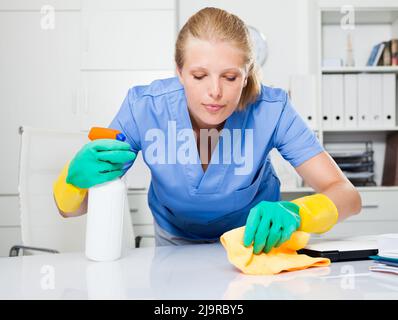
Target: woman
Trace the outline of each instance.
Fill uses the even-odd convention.
[[[295,230],[322,233],[330,229],[338,220],[342,220],[360,211],[361,201],[359,194],[322,147],[314,134],[294,110],[285,91],[261,85],[254,60],[247,27],[238,17],[220,9],[204,8],[191,17],[181,30],[176,41],[175,60],[178,77],[154,81],[150,85],[131,88],[110,127],[121,131],[127,138],[126,142],[111,140],[97,140],[84,146],[65,169],[55,184],[54,197],[62,215],[68,217],[83,214],[87,209],[87,188],[113,179],[124,174],[123,165],[132,161],[140,150],[151,171],[152,179],[147,201],[154,216],[156,245],[198,243],[217,241],[224,232],[246,224],[243,242],[247,246],[253,245],[254,253],[267,252],[285,242]],[[315,190],[316,194],[289,202],[280,200],[280,185],[267,154],[276,147],[283,157],[291,163],[301,177]],[[77,190],[80,196],[72,201],[66,188]]]

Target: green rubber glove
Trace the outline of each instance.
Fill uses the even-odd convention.
[[[134,161],[136,155],[131,149],[128,143],[112,139],[99,139],[87,143],[75,156],[69,164],[68,174],[66,178],[66,182],[82,189],[89,188],[95,185],[110,181],[124,174],[126,170],[124,166],[126,163]]]
[[[291,234],[299,228],[301,221],[299,213],[299,206],[291,202],[286,201],[274,202],[262,201],[251,209],[247,219],[246,224],[243,242],[246,247],[250,246],[254,241],[253,248],[253,252],[257,254],[264,250],[266,254],[274,247],[278,247],[290,238]]]

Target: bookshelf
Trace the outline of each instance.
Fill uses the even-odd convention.
[[[398,196],[398,186],[382,186],[382,181],[387,135],[398,132],[398,112],[397,108],[398,98],[398,66],[368,66],[367,61],[373,47],[378,43],[398,37],[398,1],[391,1],[319,0],[313,2],[312,12],[314,17],[310,23],[310,32],[315,40],[310,45],[310,51],[313,55],[308,70],[309,74],[314,77],[316,82],[315,115],[316,121],[312,124],[312,128],[327,151],[337,149],[341,147],[353,148],[363,142],[371,144],[373,151],[372,161],[375,185],[356,186],[362,197],[362,210],[360,214],[336,225],[330,232],[317,236],[323,238],[346,236],[356,236],[372,234],[396,232],[398,228],[398,214],[396,207]],[[323,104],[324,98],[323,82],[324,76],[348,77],[366,77],[367,75],[394,78],[397,86],[389,92],[395,92],[396,100],[394,108],[395,116],[391,122],[373,123],[350,126],[343,125],[337,126],[325,125],[323,117],[325,109]],[[289,200],[310,194],[314,192],[312,188],[303,184],[296,176],[297,186],[290,182],[285,184],[282,179],[281,191],[283,200]],[[341,29],[342,7],[348,5],[355,9],[355,29]],[[350,34],[351,40],[354,65],[346,65],[347,34]],[[283,175],[287,177],[292,174],[286,167]],[[342,61],[341,65],[331,65],[331,61]],[[330,63],[325,66],[324,61]]]
[[[347,125],[347,118],[343,125],[330,125],[325,121],[326,105],[324,94],[329,89],[323,88],[325,76],[336,76],[345,81],[346,77],[364,77],[368,75],[375,77],[382,77],[387,74],[390,79],[398,76],[398,66],[368,66],[367,62],[373,48],[378,43],[398,38],[398,3],[389,1],[334,1],[319,1],[317,10],[318,50],[318,57],[316,66],[318,95],[317,96],[319,120],[319,136],[324,146],[332,146],[337,147],[346,141],[355,142],[368,141],[374,145],[374,180],[377,186],[367,187],[360,187],[362,191],[373,190],[383,190],[387,188],[398,189],[394,187],[382,186],[382,180],[385,148],[387,135],[398,131],[397,105],[395,100],[393,119],[388,123],[383,120],[376,121],[368,120],[370,124],[361,123],[359,112],[359,105],[363,106],[358,99],[358,114],[357,125]],[[348,40],[351,40],[351,48],[354,65],[347,65]],[[341,65],[332,66],[324,64],[329,60],[336,61],[341,60]],[[372,108],[379,106],[383,108],[381,104],[372,104]],[[395,83],[394,94],[397,98],[397,88]],[[379,117],[382,117],[382,110]],[[342,103],[347,104],[347,100]]]
[[[378,43],[398,37],[398,1],[360,1],[318,0],[314,6],[313,32],[317,40],[310,50],[316,51],[316,55],[311,64],[310,73],[315,75],[316,81],[316,125],[314,130],[327,151],[345,147],[352,148],[361,143],[370,143],[373,149],[373,155],[372,160],[375,186],[356,186],[362,197],[362,210],[360,214],[338,224],[329,232],[321,237],[347,236],[395,232],[398,228],[398,212],[396,212],[396,199],[398,199],[398,186],[382,186],[382,179],[387,136],[392,133],[398,132],[398,113],[397,106],[398,98],[397,85],[390,92],[395,92],[396,100],[394,108],[394,118],[388,124],[386,120],[379,124],[374,123],[346,126],[347,120],[341,125],[334,126],[325,124],[324,114],[326,110],[324,83],[325,76],[336,76],[345,79],[349,77],[386,76],[390,79],[394,77],[397,84],[398,66],[367,66],[367,61],[373,47]],[[282,199],[287,200],[313,193],[313,189],[307,186],[284,186],[282,182]],[[354,8],[355,20],[355,28],[342,28],[342,17],[347,11],[342,10],[343,6]],[[346,65],[347,57],[347,45],[348,33],[351,41],[354,65]],[[340,61],[341,65],[330,63]],[[347,100],[343,100],[343,104],[347,104]],[[327,87],[329,91],[334,87]]]
[[[366,139],[371,142],[374,148],[374,179],[376,183],[376,188],[390,188],[382,186],[382,180],[386,137],[392,133],[398,132],[398,111],[395,104],[393,119],[389,123],[373,121],[350,126],[342,125],[326,124],[324,120],[324,112],[326,108],[323,104],[323,76],[362,77],[368,75],[395,78],[397,85],[398,66],[367,66],[366,64],[373,47],[378,43],[398,37],[398,1],[359,1],[319,0],[313,2],[312,12],[309,31],[315,40],[310,48],[310,52],[315,53],[310,64],[309,72],[315,79],[316,97],[314,122],[312,126],[323,146],[332,145],[337,146],[347,141],[355,143]],[[282,181],[282,190],[290,192],[309,192],[308,187],[302,185],[301,179],[295,179],[299,183],[294,187],[294,181],[286,184]],[[347,56],[347,39],[350,35],[354,66],[345,66]],[[347,8],[351,8],[354,15],[354,27],[347,28],[347,24],[343,17],[348,14]],[[325,60],[342,61],[341,65],[332,66],[323,64]],[[291,174],[287,168],[281,168],[286,178]],[[394,88],[397,104],[398,100],[397,88]],[[363,191],[369,190],[370,186],[366,186]]]

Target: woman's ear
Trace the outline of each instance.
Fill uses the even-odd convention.
[[[249,78],[245,78],[243,87],[246,87],[247,83],[247,79]]]

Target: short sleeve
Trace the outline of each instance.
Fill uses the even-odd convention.
[[[284,159],[286,159],[293,167],[297,167],[307,160],[324,151],[324,149],[317,138],[315,134],[296,111],[293,107],[287,93],[284,105],[276,130],[274,138],[274,145],[280,153]]]
[[[136,153],[141,150],[140,136],[133,110],[134,98],[134,94],[133,89],[129,89],[129,90],[118,112],[114,118],[109,126],[109,128],[115,129],[120,131],[126,136],[126,140],[130,145],[133,151]]]

